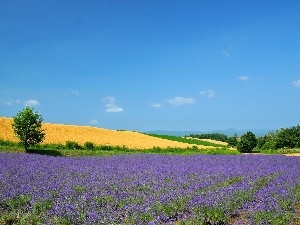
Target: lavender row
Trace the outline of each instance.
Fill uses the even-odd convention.
[[[42,156],[36,155],[0,153],[0,214],[7,216],[0,219],[5,220],[13,210],[27,219],[29,213],[36,220],[43,224],[214,224],[271,224],[278,223],[287,224],[291,223],[296,214],[295,207],[300,201],[300,158],[295,157],[254,155],[220,156],[206,155],[186,156],[142,155],[103,157],[82,157],[75,158]]]

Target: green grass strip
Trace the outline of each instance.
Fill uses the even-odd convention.
[[[135,149],[117,148],[111,147],[111,150],[100,150],[96,149],[92,150],[87,150],[79,149],[81,150],[73,149],[75,150],[63,149],[52,149],[46,148],[48,149],[39,148],[41,149],[33,148],[28,150],[27,153],[36,154],[56,156],[66,156],[70,157],[75,156],[110,156],[114,155],[135,154],[152,154],[175,155],[197,155],[201,154],[220,155],[230,155],[241,154],[235,150],[231,150],[227,148],[198,149],[194,148],[185,148],[187,149],[179,148],[168,148],[164,149],[156,147],[149,149]],[[22,147],[18,147],[0,146],[0,152],[5,152],[26,153]]]
[[[200,140],[193,139],[189,139],[181,137],[165,135],[151,134],[145,134],[147,135],[155,137],[169,140],[174,141],[185,143],[199,145],[207,146],[218,147],[223,147],[221,148],[228,147],[220,144],[216,144],[211,142]]]

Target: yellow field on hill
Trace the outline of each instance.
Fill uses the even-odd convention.
[[[209,139],[203,139],[188,137],[185,138],[189,139],[200,140],[213,143],[216,144],[227,146],[228,144],[229,143],[225,142]]]
[[[64,144],[68,141],[74,141],[82,145],[87,141],[92,142],[97,145],[123,146],[123,145],[129,148],[140,149],[144,149],[156,147],[164,148],[171,147],[185,148],[194,146],[194,145],[173,141],[162,139],[131,131],[118,131],[86,126],[66,125],[58,124],[42,123],[42,129],[45,130],[46,137],[43,143],[51,143]],[[18,141],[13,132],[12,125],[12,119],[8,118],[0,117],[0,139],[14,141]],[[212,148],[207,146],[197,145],[199,149]]]

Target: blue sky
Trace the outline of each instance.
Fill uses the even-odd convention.
[[[0,116],[11,117],[26,106],[30,106],[42,114],[45,122],[94,126],[112,129],[124,129],[141,131],[164,130],[192,130],[205,131],[230,128],[243,129],[266,128],[275,129],[297,125],[300,120],[300,2],[296,0],[279,1],[275,0],[191,0],[187,1],[169,0],[89,0],[85,1],[27,0],[1,0],[0,5]]]

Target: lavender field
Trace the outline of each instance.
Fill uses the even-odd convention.
[[[253,155],[218,156],[210,155],[180,156],[152,155],[130,155],[107,157],[55,157],[27,154],[0,153],[0,224],[293,224],[299,216],[300,184],[300,157]]]

